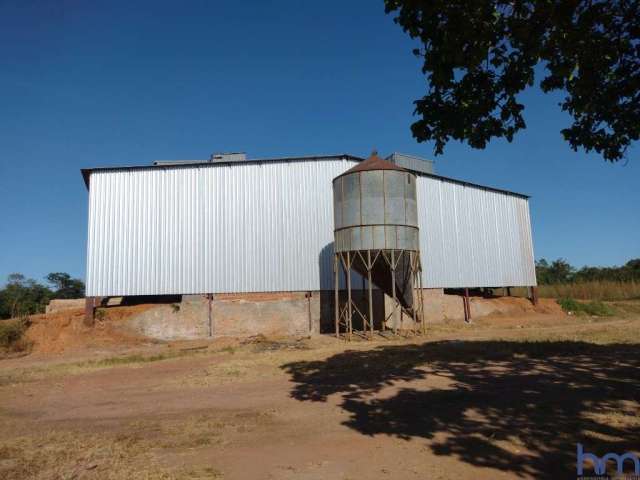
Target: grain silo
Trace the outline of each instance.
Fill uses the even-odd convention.
[[[411,328],[415,333],[418,322],[424,331],[421,279],[421,270],[415,174],[395,164],[382,159],[374,152],[367,160],[350,169],[333,180],[334,214],[335,330],[338,337],[342,326],[347,338],[355,331],[353,319],[362,327],[360,333],[372,336],[375,329],[373,312],[372,291],[374,285],[392,299],[393,307],[380,326],[384,331],[388,319],[394,318],[393,329],[395,334],[400,326],[395,320],[395,312],[400,309],[400,323],[405,312],[411,319]],[[368,312],[363,312],[353,300],[351,271],[358,272],[367,282]],[[340,302],[339,286],[340,266],[345,274],[346,302]]]

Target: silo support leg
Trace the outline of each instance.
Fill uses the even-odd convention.
[[[415,253],[410,253],[409,256],[411,259],[411,278],[413,285],[412,294],[412,298],[411,300],[413,304],[411,311],[413,318],[413,326],[412,330],[414,335],[418,334],[417,333],[417,321],[416,310],[418,307],[418,302],[416,302],[416,289],[417,285],[416,270],[417,265],[416,261],[416,257]]]
[[[346,255],[347,261],[346,259],[347,267],[346,271],[347,281],[347,294],[348,298],[347,305],[347,332],[348,340],[351,341],[352,327],[352,298],[351,275],[351,261],[350,252],[347,252]]]
[[[426,335],[426,327],[424,309],[424,298],[422,278],[422,273],[421,264],[418,273],[420,298],[421,312],[421,325],[422,333]]]
[[[339,283],[339,263],[338,254],[334,254],[334,312],[335,332],[336,338],[339,338]]]
[[[395,251],[391,249],[391,264],[392,286],[392,296],[394,304],[393,311],[394,314],[393,319],[393,331],[394,335],[397,335],[397,322],[395,316],[395,312],[397,308],[396,286],[395,269],[396,271],[395,256]]]
[[[368,298],[369,318],[370,336],[373,340],[374,332],[373,304],[372,295],[372,276],[371,251],[367,249],[367,272],[368,276],[367,280],[368,286]]]

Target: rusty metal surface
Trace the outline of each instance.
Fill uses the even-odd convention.
[[[334,179],[333,184],[335,243],[337,252],[353,250],[380,249],[394,249],[419,250],[419,238],[416,193],[416,176],[408,171],[387,168],[375,169],[380,163],[373,155],[370,159]],[[364,169],[356,168],[369,163]]]
[[[357,164],[342,174],[343,175],[348,175],[356,172],[373,171],[378,171],[391,170],[395,171],[406,172],[404,168],[389,161],[380,158],[375,151],[373,154],[364,161]]]

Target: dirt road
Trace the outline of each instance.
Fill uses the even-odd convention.
[[[428,338],[346,343],[329,338],[276,342],[151,345],[127,356],[63,357],[22,358],[0,361],[0,479],[126,479],[218,478],[231,479],[418,479],[575,478],[576,442],[594,453],[640,451],[640,346],[636,343],[640,314],[604,319],[541,316],[489,319],[470,326],[443,326],[432,329]]]

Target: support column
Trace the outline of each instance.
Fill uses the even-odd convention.
[[[469,289],[465,287],[464,292],[463,300],[464,310],[465,322],[470,323],[471,321],[471,316],[469,298]]]
[[[213,337],[213,318],[212,307],[213,295],[214,294],[211,293],[207,294],[208,310],[208,333],[210,338]]]
[[[307,299],[308,321],[309,333],[310,337],[313,333],[313,324],[311,308],[311,304],[312,292],[308,290],[305,294],[305,298]]]
[[[95,320],[95,297],[85,297],[85,309],[84,324],[87,326],[94,326]]]
[[[531,287],[532,297],[531,295],[533,305],[537,305],[538,303],[538,293],[536,285]]]

